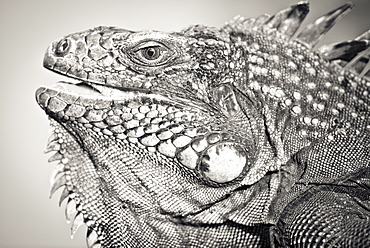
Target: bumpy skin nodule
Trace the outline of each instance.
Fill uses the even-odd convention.
[[[82,81],[74,85],[63,81],[54,87],[40,87],[36,93],[37,102],[51,118],[54,131],[46,151],[56,151],[49,161],[61,161],[56,168],[52,194],[60,187],[64,187],[60,202],[67,198],[66,215],[68,221],[72,220],[72,235],[83,222],[88,226],[87,243],[89,247],[260,247],[279,246],[316,247],[325,245],[334,247],[369,246],[370,221],[369,118],[369,83],[367,74],[369,57],[368,32],[355,40],[322,47],[316,53],[312,48],[337,20],[353,7],[347,4],[329,13],[304,29],[293,39],[294,35],[308,12],[308,4],[303,2],[281,11],[272,17],[265,15],[251,19],[237,18],[220,29],[197,25],[176,33],[153,31],[136,32],[110,27],[100,27],[67,36],[49,46],[44,61],[44,67]]]

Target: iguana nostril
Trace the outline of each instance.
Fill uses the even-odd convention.
[[[58,55],[63,55],[67,53],[69,51],[71,43],[69,39],[62,39],[62,40],[58,42],[55,52]]]

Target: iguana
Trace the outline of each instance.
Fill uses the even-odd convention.
[[[54,130],[46,150],[56,152],[48,161],[59,161],[54,174],[51,195],[62,186],[61,202],[66,199],[66,219],[72,222],[72,235],[82,223],[87,225],[87,247],[370,247],[370,219],[369,84],[370,31],[354,39],[314,49],[317,42],[334,24],[352,8],[352,4],[346,4],[318,19],[297,32],[309,9],[308,2],[301,2],[272,16],[266,15],[248,19],[238,17],[220,28],[199,25],[191,26],[179,32],[167,33],[153,30],[136,32],[114,27],[99,27],[66,36],[50,45],[44,59],[44,66],[53,71],[78,80],[78,83],[60,82],[56,86],[39,88],[36,93],[37,102],[50,118]]]

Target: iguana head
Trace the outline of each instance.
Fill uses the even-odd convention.
[[[173,234],[183,243],[182,235],[199,232],[205,235],[210,231],[200,231],[205,224],[237,233],[245,233],[242,229],[223,224],[235,218],[235,222],[261,222],[266,214],[266,209],[253,210],[253,202],[268,202],[270,176],[258,186],[252,186],[276,165],[268,160],[274,155],[262,134],[262,121],[258,118],[247,120],[246,113],[251,117],[258,114],[252,102],[245,101],[240,105],[231,82],[245,79],[243,50],[232,43],[228,33],[218,29],[202,26],[194,26],[178,33],[167,33],[156,31],[135,32],[109,27],[101,27],[69,35],[51,44],[45,55],[44,66],[53,71],[81,81],[76,83],[59,82],[57,87],[41,87],[36,94],[39,104],[53,120],[55,130],[48,149],[58,152],[50,159],[62,161],[56,172],[62,174],[53,187],[52,192],[65,185],[61,200],[68,197],[67,209],[72,209],[77,206],[77,223],[73,229],[83,221],[89,224],[88,243],[119,244],[148,242],[148,238],[156,239],[159,243],[170,239]],[[243,208],[249,211],[254,211],[256,215],[238,220]],[[118,225],[125,230],[110,233]],[[264,155],[259,160],[255,157],[261,149]],[[72,210],[66,210],[70,219]],[[243,187],[248,190],[234,191]],[[261,195],[252,199],[251,195]]]
[[[55,130],[48,146],[48,151],[57,151],[50,161],[61,161],[56,169],[57,179],[52,189],[52,193],[60,187],[65,187],[60,201],[68,197],[66,216],[69,221],[75,214],[72,234],[83,221],[88,225],[88,246],[101,245],[105,247],[123,247],[132,244],[136,247],[157,246],[200,246],[199,239],[220,240],[219,233],[222,233],[221,244],[236,246],[250,242],[266,244],[266,228],[258,225],[275,223],[276,217],[269,207],[283,187],[286,191],[299,176],[293,155],[336,128],[337,123],[348,118],[333,112],[328,98],[345,99],[346,95],[330,85],[338,84],[338,70],[329,61],[335,52],[328,52],[327,61],[309,49],[351,5],[345,6],[322,19],[326,29],[316,33],[309,27],[298,40],[290,40],[308,11],[308,3],[301,3],[270,17],[263,16],[255,19],[237,19],[220,29],[203,26],[192,26],[180,32],[168,33],[157,31],[136,32],[110,27],[100,27],[66,36],[50,45],[44,59],[44,66],[53,71],[78,80],[78,83],[59,82],[58,87],[40,87],[36,93],[37,101],[50,117]],[[363,110],[355,102],[349,109]],[[327,94],[317,89],[325,86]],[[319,93],[322,100],[313,99]],[[364,123],[359,119],[358,124],[364,127]]]
[[[199,26],[193,26],[181,32],[175,33],[168,33],[157,31],[148,31],[136,32],[110,27],[98,27],[87,31],[69,35],[51,44],[44,58],[44,66],[54,71],[88,83],[117,88],[121,90],[139,90],[143,92],[157,93],[171,97],[179,96],[189,99],[196,99],[200,101],[209,102],[211,97],[209,93],[215,85],[231,80],[233,76],[226,72],[230,70],[230,62],[232,67],[238,66],[235,53],[241,51],[232,51],[230,45],[230,39],[228,34],[214,28]]]
[[[214,122],[199,137],[195,134],[191,138],[205,138],[209,131],[216,131],[220,136],[222,130],[230,129],[226,135],[247,147],[256,142],[248,125],[241,130],[244,134],[233,134],[232,127],[245,125],[245,120],[240,120],[242,112],[230,83],[235,80],[244,80],[245,74],[239,70],[245,65],[241,49],[233,46],[227,33],[213,28],[201,26],[192,26],[180,33],[168,33],[157,31],[134,32],[110,27],[100,27],[86,31],[69,35],[51,44],[46,53],[44,60],[44,66],[53,71],[82,81],[74,85],[94,89],[78,97],[83,105],[85,97],[113,103],[120,101],[152,101],[159,105],[164,101],[169,107],[176,104],[191,109],[194,113],[178,114],[177,119],[170,119],[172,125],[182,125],[181,131],[200,126],[204,129],[206,123]],[[233,180],[242,172],[247,159],[246,150],[239,145],[235,146],[222,145],[216,150],[229,147],[242,162],[239,166],[238,174],[234,176]],[[63,117],[59,116],[55,117],[58,111],[43,106],[59,121],[69,121],[68,115]],[[155,117],[166,115],[167,110],[157,110]],[[216,183],[233,181],[229,179],[214,179]],[[196,158],[189,167],[198,168]],[[171,157],[178,155],[179,150],[173,151]],[[65,103],[67,111],[71,108],[70,103]],[[202,151],[211,144],[203,144]],[[147,128],[145,123],[139,125],[143,128]],[[215,143],[219,142],[221,138],[216,138]],[[187,159],[183,158],[185,162],[191,163]],[[69,84],[63,87],[71,87]],[[143,114],[151,110],[147,109]]]

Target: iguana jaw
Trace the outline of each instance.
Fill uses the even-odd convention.
[[[81,81],[71,82],[75,80],[71,80],[67,81],[59,81],[55,84],[51,86],[43,86],[43,87],[57,90],[61,92],[67,92],[72,95],[79,95],[82,97],[94,97],[99,99],[114,100],[123,99],[127,97],[127,95],[134,94],[133,92],[141,93],[146,94],[150,93],[146,90],[139,89],[123,88],[119,88],[109,87],[87,81]]]
[[[150,91],[146,89],[142,88],[134,87],[126,87],[114,86],[107,84],[105,84],[101,81],[85,79],[66,72],[54,67],[54,65],[50,65],[49,61],[51,57],[48,52],[45,55],[43,64],[45,68],[55,73],[62,75],[68,79],[68,81],[58,81],[57,83],[58,85],[63,84],[63,88],[77,93],[79,92],[85,95],[94,94],[98,92],[101,93],[96,96],[100,96],[102,95],[116,97],[122,96],[128,91],[138,91],[146,93],[150,93]],[[82,85],[86,89],[84,90],[80,89]],[[87,88],[89,88],[93,91],[86,91]],[[126,84],[129,85],[129,83]]]

